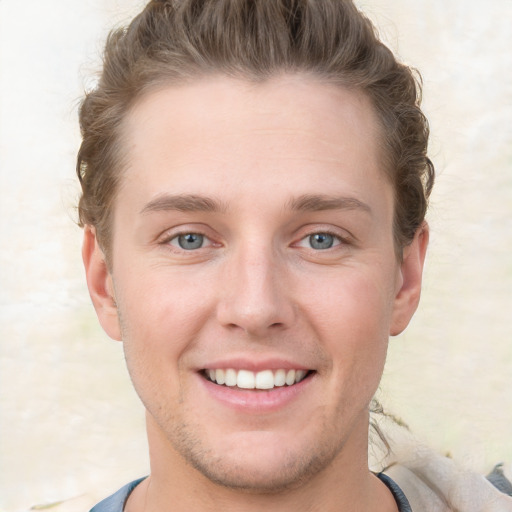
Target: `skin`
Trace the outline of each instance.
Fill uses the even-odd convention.
[[[256,85],[219,76],[180,86],[169,86],[144,95],[128,114],[122,131],[128,163],[115,201],[111,263],[107,264],[92,227],[86,227],[83,254],[89,288],[101,325],[113,339],[122,340],[132,381],[146,408],[152,475],[132,493],[125,510],[162,510],[171,502],[174,510],[257,510],[269,505],[274,510],[397,510],[389,491],[367,470],[368,406],[381,378],[389,337],[405,329],[418,304],[428,229],[423,225],[398,262],[392,240],[393,191],[381,166],[378,122],[365,95],[303,77],[284,76]],[[311,371],[289,397],[280,387],[269,391],[231,389],[227,395],[204,377],[202,370],[228,366],[263,368],[286,364]],[[181,249],[178,236],[189,233],[203,234],[203,244],[194,250]],[[333,246],[321,250],[312,245],[312,234],[330,233]]]

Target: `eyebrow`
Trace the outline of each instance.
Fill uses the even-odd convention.
[[[156,197],[144,206],[140,213],[145,214],[154,212],[169,211],[192,212],[204,212],[225,213],[227,210],[227,206],[220,202],[210,197],[188,194],[170,195],[166,194]],[[321,195],[305,194],[290,200],[286,205],[288,209],[299,212],[337,210],[360,210],[371,214],[371,208],[365,203],[356,198],[350,197],[342,197],[326,195]]]
[[[152,200],[144,206],[140,213],[145,214],[153,212],[168,211],[193,212],[225,212],[227,209],[225,205],[211,198],[207,197],[190,194],[181,195],[166,195],[162,195]]]
[[[315,195],[305,194],[291,200],[288,205],[290,209],[300,212],[335,210],[361,210],[369,214],[373,213],[370,206],[356,198],[350,197],[344,197],[325,195]]]

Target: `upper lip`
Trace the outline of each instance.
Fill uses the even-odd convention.
[[[242,356],[240,357],[236,357],[222,358],[210,361],[198,369],[200,370],[209,369],[225,369],[246,370],[256,372],[267,370],[277,370],[281,369],[288,370],[292,369],[299,370],[303,370],[307,371],[312,369],[311,367],[285,358],[274,357],[270,358],[262,358]]]

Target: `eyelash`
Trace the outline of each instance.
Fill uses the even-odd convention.
[[[297,246],[302,247],[301,243],[309,240],[316,235],[326,235],[334,238],[334,244],[330,247],[322,249],[316,249],[313,247],[307,247],[305,248],[313,250],[316,252],[321,252],[330,250],[335,248],[341,245],[347,245],[349,242],[347,238],[339,235],[339,234],[327,229],[325,230],[319,230],[309,233],[303,237],[296,243],[293,245]]]
[[[204,249],[216,245],[207,235],[198,231],[182,231],[184,232],[174,233],[161,241],[160,244],[168,247],[171,246],[175,250],[190,253],[194,252],[200,249]],[[328,230],[320,230],[308,233],[292,246],[307,248],[316,252],[321,252],[328,251],[342,245],[346,245],[350,242],[347,239],[332,231],[327,229]],[[309,242],[309,246],[302,245],[316,235],[326,235],[333,238],[333,245],[325,248],[319,248],[311,247],[311,242]],[[180,238],[188,235],[194,235],[202,238],[200,246],[187,249],[181,246],[179,242]]]
[[[161,244],[166,246],[170,246],[179,251],[188,252],[193,252],[196,250],[205,248],[205,242],[209,245],[215,245],[209,237],[203,233],[196,231],[182,231],[184,232],[175,233],[169,236],[162,240]],[[200,247],[188,249],[181,247],[178,240],[182,237],[191,236],[197,236],[202,238],[202,242]],[[176,244],[171,242],[176,241]]]

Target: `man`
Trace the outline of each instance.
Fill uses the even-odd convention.
[[[418,88],[408,67],[402,66],[376,37],[372,25],[347,1],[187,0],[150,2],[127,30],[113,33],[107,42],[103,74],[97,89],[86,96],[80,114],[83,141],[77,162],[83,193],[79,207],[81,224],[85,227],[83,253],[89,291],[102,326],[112,339],[122,340],[132,383],[146,408],[151,473],[95,507],[93,511],[192,510],[238,510],[411,511],[407,497],[387,475],[371,473],[368,467],[369,405],[381,378],[389,336],[404,330],[417,307],[429,230],[424,217],[434,173],[427,155],[428,128],[418,103]]]

